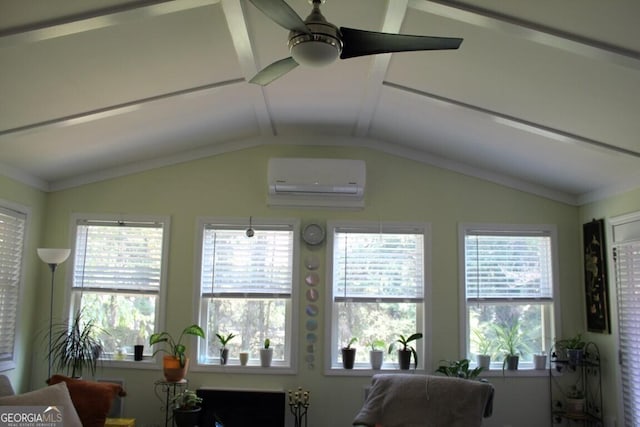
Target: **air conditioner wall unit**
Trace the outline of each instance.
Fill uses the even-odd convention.
[[[363,208],[366,177],[366,165],[363,160],[310,158],[270,158],[268,166],[268,205],[275,206],[319,207],[340,208]]]

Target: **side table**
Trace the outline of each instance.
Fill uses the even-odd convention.
[[[176,382],[170,382],[163,379],[155,381],[154,386],[154,392],[156,396],[162,404],[161,410],[165,411],[165,427],[173,426],[173,414],[171,410],[170,403],[177,394],[187,389],[188,383],[187,378]]]

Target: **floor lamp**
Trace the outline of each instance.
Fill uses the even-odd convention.
[[[51,372],[52,364],[51,360],[52,340],[53,300],[54,294],[53,290],[54,288],[54,281],[55,271],[58,265],[66,261],[70,254],[70,249],[52,248],[38,248],[37,253],[40,259],[44,262],[48,264],[51,271],[51,284],[50,307],[49,336],[48,370],[48,379],[51,378]]]

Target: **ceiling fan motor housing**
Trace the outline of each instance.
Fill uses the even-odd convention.
[[[299,64],[317,67],[327,65],[335,61],[341,53],[343,45],[339,28],[327,21],[321,13],[318,7],[318,4],[314,2],[314,8],[310,15],[305,19],[305,23],[311,34],[294,31],[290,32],[288,45],[293,59]]]

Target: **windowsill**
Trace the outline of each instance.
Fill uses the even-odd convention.
[[[378,374],[427,374],[427,372],[420,368],[419,369],[401,370],[393,367],[376,370],[363,368],[345,369],[341,367],[333,367],[325,370],[325,375],[330,376],[357,376],[368,377]],[[478,378],[498,378],[502,377],[507,378],[542,377],[547,377],[549,373],[548,369],[541,370],[529,369],[521,369],[513,371],[497,369],[491,370],[484,370]],[[441,375],[435,373],[432,375]]]
[[[257,374],[272,375],[293,375],[297,374],[297,370],[295,367],[281,366],[273,365],[269,367],[263,367],[259,365],[248,365],[244,366],[232,364],[222,365],[213,365],[195,364],[190,366],[190,372],[210,372],[236,374],[249,374],[253,375]]]
[[[111,368],[138,369],[153,369],[156,370],[162,368],[154,358],[146,357],[141,361],[134,361],[132,357],[121,360],[109,359],[103,359],[99,360],[97,365],[98,369],[102,367]]]

